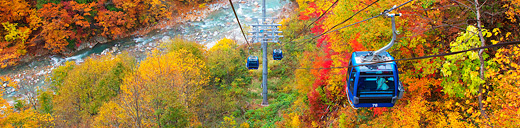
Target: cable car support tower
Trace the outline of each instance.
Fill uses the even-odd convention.
[[[274,19],[276,18],[270,17],[266,17],[266,0],[262,0],[262,17],[258,18],[254,18],[253,20],[257,21],[257,23],[252,25],[251,25],[254,29],[248,33],[252,33],[252,43],[256,43],[260,42],[263,54],[262,56],[263,60],[262,67],[263,67],[262,78],[262,92],[263,100],[261,104],[263,106],[268,106],[268,100],[267,96],[268,92],[268,82],[267,78],[268,74],[268,62],[267,51],[268,43],[279,43],[279,39],[277,39],[284,36],[282,35],[278,35],[283,32],[282,31],[278,31],[278,27],[282,25],[280,24],[274,24]],[[270,18],[271,23],[267,23]]]

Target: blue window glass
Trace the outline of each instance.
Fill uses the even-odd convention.
[[[394,94],[395,88],[395,82],[393,77],[388,76],[386,77],[361,77],[359,78],[358,89],[358,97],[393,97],[395,93]]]

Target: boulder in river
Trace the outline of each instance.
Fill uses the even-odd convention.
[[[118,47],[112,47],[112,53],[115,53],[118,49]]]
[[[164,36],[161,40],[162,42],[166,42],[170,40],[172,38],[169,36]]]
[[[246,17],[245,20],[248,21],[252,21],[252,18],[250,17]],[[253,10],[254,10],[254,9],[253,8]]]
[[[81,41],[84,43],[82,43],[77,47],[76,51],[78,51],[88,48],[93,48],[96,44],[100,43],[104,43],[108,42],[108,39],[105,37],[99,36],[95,36],[97,37],[94,37],[85,41]]]

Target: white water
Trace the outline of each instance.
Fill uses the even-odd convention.
[[[57,55],[39,58],[27,64],[23,64],[8,70],[0,70],[0,76],[7,75],[15,78],[19,83],[23,83],[33,91],[41,87],[47,87],[49,83],[44,81],[51,73],[52,69],[68,61],[74,61],[78,64],[83,62],[85,58],[97,54],[105,54],[109,52],[117,54],[126,51],[135,54],[138,60],[143,59],[148,51],[158,46],[158,42],[167,40],[175,37],[179,37],[188,40],[195,41],[210,48],[216,44],[219,39],[226,38],[236,40],[240,43],[246,43],[239,28],[232,10],[229,5],[217,4],[207,5],[215,10],[200,21],[194,21],[175,26],[170,26],[153,31],[143,36],[126,38],[109,42],[105,44],[98,44],[91,49],[79,51],[74,55],[69,57],[65,57]],[[246,0],[245,4],[234,0],[234,5],[243,27],[247,28],[248,24],[257,24],[251,19],[262,15],[261,0]],[[289,1],[281,0],[266,0],[267,8],[267,17],[276,17],[280,11]],[[28,91],[23,89],[15,91],[6,88],[8,95],[3,96],[8,99],[14,97],[24,98],[16,93],[19,92]],[[247,29],[243,31],[249,31]]]

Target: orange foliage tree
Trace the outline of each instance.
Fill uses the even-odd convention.
[[[0,68],[4,68],[16,64],[19,59],[19,57],[27,53],[26,48],[34,45],[34,43],[30,41],[30,37],[33,31],[37,29],[40,25],[40,20],[37,16],[37,13],[35,9],[31,9],[29,3],[24,0],[0,0],[0,22],[2,26],[0,29]]]
[[[39,11],[40,12],[40,16],[43,20],[42,30],[40,34],[45,41],[45,48],[57,53],[64,51],[68,45],[75,44],[76,42],[86,38],[90,35],[90,31],[83,31],[89,29],[91,25],[84,17],[92,17],[91,14],[92,8],[96,5],[92,3],[90,4],[80,4],[73,1],[67,1],[60,4],[49,3],[44,5]]]
[[[175,14],[184,13],[183,6],[187,5],[192,6],[197,6],[193,3],[206,2],[210,1],[185,1],[184,5],[181,1],[140,0],[115,0],[111,1],[103,0],[95,1],[87,0],[65,1],[42,1],[28,2],[24,0],[0,0],[0,32],[0,68],[4,68],[8,66],[14,65],[19,61],[21,57],[27,53],[27,49],[30,49],[29,54],[36,53],[44,49],[57,53],[68,53],[81,45],[84,41],[96,36],[101,36],[113,39],[129,36],[128,32],[136,30],[140,27],[147,27],[150,25],[154,25],[165,19],[171,19]]]

